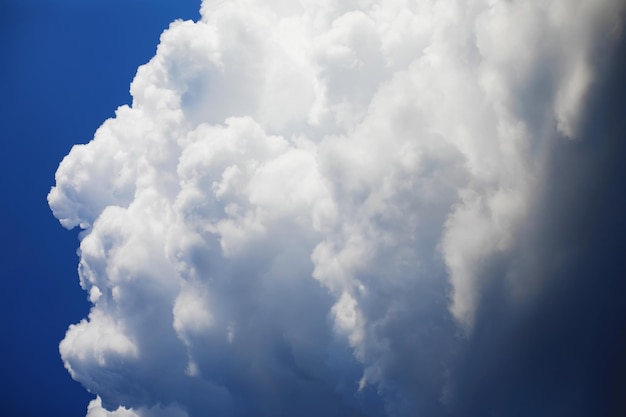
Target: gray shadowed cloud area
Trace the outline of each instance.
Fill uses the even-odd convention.
[[[139,69],[131,86],[132,106],[123,106],[99,128],[90,144],[75,146],[60,165],[47,201],[63,227],[81,227],[79,279],[93,306],[87,318],[69,328],[59,350],[69,374],[97,397],[88,406],[87,417],[310,416],[551,416],[624,415],[626,332],[621,261],[624,245],[624,121],[623,3],[618,1],[426,1],[219,2],[203,1],[200,22],[175,21],[162,36],[155,58]]]
[[[624,357],[626,346],[626,308],[621,298],[626,286],[623,269],[626,228],[623,212],[626,205],[624,170],[626,124],[623,115],[626,86],[626,44],[622,39],[613,52],[612,58],[604,61],[602,77],[589,96],[579,141],[555,142],[549,158],[549,167],[538,197],[515,249],[501,259],[495,260],[485,273],[533,281],[537,295],[519,307],[513,307],[500,285],[496,284],[485,292],[477,327],[467,348],[459,358],[456,412],[460,415],[488,415],[492,413],[514,416],[589,415],[620,416],[626,414],[626,364]]]

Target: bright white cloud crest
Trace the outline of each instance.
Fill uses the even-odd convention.
[[[333,1],[205,1],[200,22],[176,21],[163,35],[155,57],[139,69],[131,87],[133,106],[123,106],[100,127],[91,143],[75,146],[61,164],[48,202],[63,226],[85,228],[80,245],[80,282],[94,305],[88,319],[70,327],[59,349],[71,375],[99,397],[89,406],[88,417],[239,415],[374,415],[364,396],[380,396],[388,415],[411,415],[445,399],[447,356],[459,340],[459,327],[469,336],[486,278],[480,273],[486,259],[508,250],[531,202],[545,160],[546,142],[559,134],[574,138],[585,94],[593,80],[592,48],[621,9],[619,1]]]

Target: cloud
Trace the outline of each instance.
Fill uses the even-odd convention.
[[[591,191],[565,181],[568,190],[552,196],[550,187],[562,187],[556,178],[570,164],[575,174],[587,166],[558,156],[592,136],[589,98],[606,73],[596,52],[601,44],[609,57],[623,7],[619,1],[578,2],[432,1],[206,2],[201,5],[201,22],[176,21],[163,34],[155,57],[139,69],[131,87],[133,106],[122,106],[98,130],[90,144],[75,146],[60,165],[47,201],[63,227],[81,227],[79,278],[93,305],[88,318],[70,327],[59,349],[68,372],[98,398],[89,405],[88,417],[111,416],[292,415],[481,415],[497,408],[519,384],[503,384],[509,374],[522,376],[522,384],[533,384],[539,374],[509,369],[511,359],[530,364],[532,353],[515,345],[523,322],[537,331],[527,345],[544,353],[561,340],[544,336],[536,318],[552,301],[571,308],[571,300],[554,294],[569,280],[551,266],[548,255],[560,256],[559,243],[568,239],[562,228],[542,229],[559,215],[541,211]],[[499,386],[490,409],[484,391]],[[584,278],[576,277],[571,284],[583,289]],[[606,180],[596,170],[590,180]],[[568,318],[547,314],[559,323]],[[568,219],[584,220],[575,211]]]

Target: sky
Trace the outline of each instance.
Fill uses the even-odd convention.
[[[625,5],[622,1],[387,0],[321,1],[134,1],[6,0],[0,3],[0,46],[7,62],[1,70],[3,146],[2,263],[3,390],[0,403],[3,416],[57,415],[95,417],[302,416],[621,416],[626,414],[626,312],[623,264],[626,230],[625,136],[626,48],[623,33]]]
[[[52,215],[46,201],[58,164],[74,144],[88,142],[101,122],[112,115],[117,106],[130,102],[128,88],[138,66],[148,61],[155,52],[160,33],[176,18],[197,19],[199,7],[196,1],[130,1],[1,0],[0,5],[0,46],[4,59],[0,71],[0,89],[3,97],[0,114],[3,148],[0,180],[4,191],[0,208],[2,215],[2,255],[1,290],[3,297],[1,318],[4,335],[1,350],[4,358],[1,367],[3,393],[0,397],[1,415],[20,417],[48,415],[84,416],[88,402],[94,397],[69,377],[59,356],[58,345],[70,323],[77,322],[88,313],[89,303],[78,283],[76,250],[78,245],[77,233],[62,229]]]

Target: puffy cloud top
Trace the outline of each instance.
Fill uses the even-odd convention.
[[[620,1],[458,0],[203,1],[201,22],[175,21],[163,34],[155,57],[139,69],[131,87],[133,106],[123,106],[98,129],[91,143],[75,146],[60,165],[47,201],[63,226],[84,228],[80,245],[79,281],[93,304],[89,317],[70,327],[59,349],[70,375],[99,397],[89,405],[87,417],[159,417],[316,415],[357,416],[443,415],[453,403],[455,359],[471,339],[485,291],[496,284],[520,303],[535,295],[522,281],[490,272],[489,265],[518,247],[520,232],[536,202],[554,142],[577,137],[588,91],[597,72],[594,50],[600,44],[614,41],[623,5]]]

